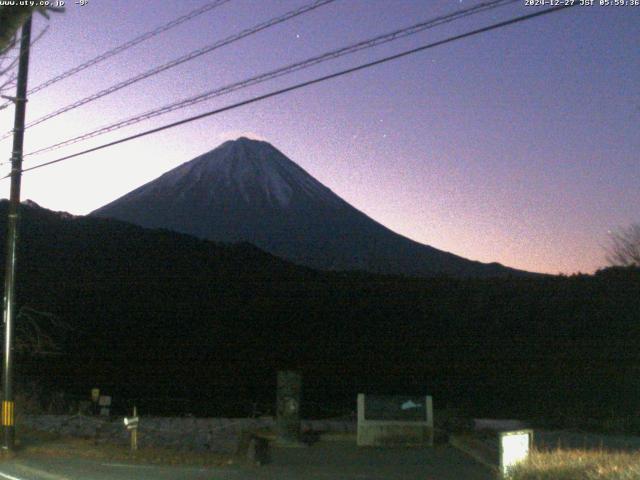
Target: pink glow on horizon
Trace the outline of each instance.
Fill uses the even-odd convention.
[[[268,141],[352,205],[389,228],[416,241],[475,260],[548,273],[592,272],[606,265],[604,254],[608,231],[640,221],[639,178],[640,60],[631,47],[640,35],[640,8],[573,8],[575,9],[438,48],[391,64],[387,64],[53,166],[25,174],[22,195],[48,208],[84,215],[229,139],[245,136]],[[460,8],[458,0],[421,1],[399,0],[392,10],[385,0],[338,2],[136,85],[27,131],[26,150],[32,150],[143,111],[399,27]],[[303,0],[267,1],[238,0],[84,73],[32,96],[26,109],[30,120],[217,39],[308,2]],[[45,41],[34,47],[29,84],[34,85],[204,3],[194,0],[159,9],[155,0],[112,0],[83,7],[70,6],[64,15],[53,17]],[[360,63],[530,11],[517,4],[410,38],[240,92],[26,161],[28,166]],[[13,111],[0,111],[0,124],[10,129]],[[37,18],[35,32],[45,26],[45,19]],[[0,142],[8,158],[10,142]],[[8,196],[6,181],[0,194]]]

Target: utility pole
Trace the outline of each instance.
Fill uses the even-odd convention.
[[[4,292],[4,323],[5,329],[2,384],[3,388],[2,409],[3,450],[13,450],[15,437],[15,415],[13,385],[13,364],[12,359],[15,316],[15,288],[16,254],[20,200],[20,193],[22,166],[24,133],[29,55],[31,30],[31,17],[22,25],[19,65],[15,103],[14,131],[11,164],[11,176],[10,199],[7,226],[7,239]]]

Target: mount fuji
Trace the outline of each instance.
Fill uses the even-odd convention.
[[[114,201],[94,211],[90,215],[114,218],[150,228],[163,228],[219,242],[249,242],[270,253],[299,264],[322,270],[362,270],[376,273],[418,276],[450,275],[455,276],[499,276],[527,274],[495,263],[486,264],[466,259],[411,240],[390,230],[350,205],[267,142],[240,137],[185,163]]]

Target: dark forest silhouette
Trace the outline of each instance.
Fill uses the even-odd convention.
[[[149,230],[113,220],[65,215],[32,206],[23,206],[18,264],[18,304],[51,314],[72,327],[58,356],[44,359],[23,354],[17,362],[18,375],[80,395],[96,385],[118,397],[171,396],[191,399],[191,411],[198,415],[243,414],[251,402],[271,403],[277,368],[297,368],[303,371],[307,415],[350,410],[358,391],[432,393],[437,407],[457,406],[477,415],[628,415],[636,412],[640,381],[640,268],[611,267],[590,275],[469,279],[436,278],[424,279],[354,273],[326,273],[292,265],[247,244],[223,245],[164,230]],[[0,218],[6,218],[7,201],[0,203]]]

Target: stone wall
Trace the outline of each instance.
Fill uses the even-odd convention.
[[[223,453],[232,453],[236,451],[242,432],[255,429],[273,429],[275,425],[272,417],[256,418],[204,418],[182,417],[140,417],[138,432],[138,442],[141,447],[149,446],[169,448],[187,451],[207,451]],[[125,428],[122,417],[110,418],[76,415],[23,415],[18,420],[18,428],[22,427],[69,436],[94,439],[98,443],[114,443],[126,445],[129,441],[129,431]],[[355,432],[356,427],[355,422],[342,420],[302,420],[302,431],[329,432]]]

